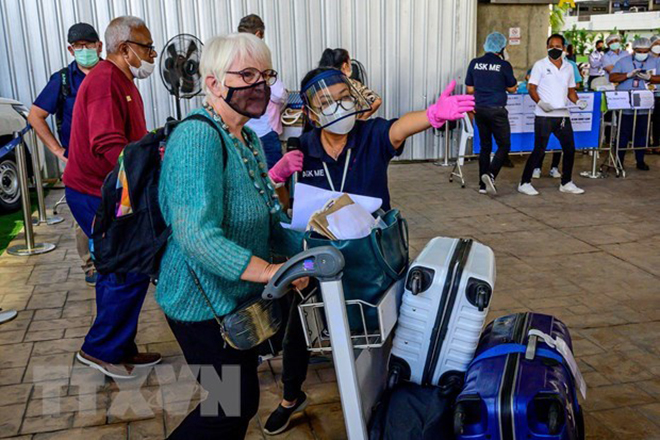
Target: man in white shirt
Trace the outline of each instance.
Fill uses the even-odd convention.
[[[589,73],[588,86],[591,90],[591,83],[597,78],[604,76],[605,73],[603,69],[604,51],[605,48],[603,40],[598,40],[595,45],[595,49],[589,56]]]
[[[566,48],[566,43],[564,37],[558,34],[552,34],[547,41],[548,57],[537,61],[532,69],[531,75],[528,83],[528,90],[531,97],[537,104],[535,111],[535,140],[534,149],[527,161],[518,191],[527,195],[535,195],[539,194],[531,184],[533,172],[547,146],[551,133],[559,140],[563,153],[562,176],[559,191],[571,194],[581,194],[585,191],[577,187],[572,181],[572,171],[574,162],[575,150],[573,133],[567,101],[573,102],[581,109],[586,108],[587,102],[579,100],[575,89],[576,85],[573,68],[568,62],[564,61],[562,55]]]

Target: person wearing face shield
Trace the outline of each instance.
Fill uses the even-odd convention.
[[[425,110],[407,113],[398,119],[373,118],[368,120],[359,120],[358,115],[371,109],[369,103],[355,88],[342,71],[327,67],[319,67],[307,73],[301,83],[301,95],[304,105],[304,111],[314,128],[300,136],[300,149],[304,154],[303,170],[299,175],[298,182],[329,190],[381,198],[383,210],[391,210],[387,178],[387,169],[391,160],[402,153],[405,141],[410,136],[432,127],[441,128],[446,122],[463,118],[466,113],[474,110],[474,97],[470,95],[452,95],[456,84],[453,80],[442,93],[437,101]],[[268,435],[276,435],[286,430],[294,413],[302,411],[309,402],[302,388],[307,373],[309,354],[299,318],[289,321],[283,346],[283,399],[264,424],[264,432]]]
[[[485,55],[472,60],[468,67],[465,83],[467,87],[467,93],[475,95],[475,112],[474,119],[478,128],[481,148],[479,157],[480,193],[496,194],[495,180],[508,156],[511,143],[511,130],[506,107],[507,99],[507,92],[514,93],[517,88],[517,82],[506,52],[507,40],[505,36],[497,31],[487,35],[484,46]],[[494,136],[498,149],[491,162],[492,142]]]
[[[348,78],[352,85],[367,101],[371,109],[358,115],[357,118],[363,120],[369,119],[379,109],[382,104],[382,99],[378,94],[356,79],[352,79],[352,65],[351,58],[347,50],[340,48],[333,49],[327,48],[323,53],[318,65],[318,67],[330,67],[338,69]]]
[[[47,84],[40,93],[30,109],[28,121],[45,146],[65,164],[67,160],[74,106],[78,90],[87,74],[98,65],[103,45],[95,29],[87,23],[77,23],[70,27],[67,34],[68,50],[74,59],[68,66],[52,74]],[[89,250],[89,241],[83,230],[76,226],[75,233],[77,250],[82,262],[82,269],[85,274],[85,281],[90,286],[94,286],[97,277]],[[56,115],[57,139],[47,123],[47,118],[52,114]]]
[[[634,53],[618,61],[610,73],[610,81],[618,83],[617,90],[647,90],[650,84],[660,84],[660,77],[657,70],[657,60],[650,56],[651,43],[650,39],[643,37],[635,40],[632,45]],[[630,140],[634,137],[634,147],[645,147],[647,143],[647,126],[650,115],[648,110],[638,110],[635,123],[634,110],[623,110],[619,131],[620,135],[618,144],[620,161],[623,165],[626,151],[622,149],[627,147]],[[638,170],[647,171],[650,167],[644,162],[645,149],[635,150],[636,166]]]
[[[258,347],[238,351],[224,341],[216,317],[221,319],[249,301],[260,298],[264,286],[282,265],[272,263],[272,250],[283,256],[290,256],[302,250],[302,234],[282,228],[280,222],[287,219],[274,191],[273,176],[275,168],[268,171],[264,152],[258,136],[246,125],[247,121],[264,115],[270,99],[270,87],[277,79],[277,72],[273,70],[270,51],[262,40],[250,33],[237,33],[211,39],[205,43],[200,62],[200,72],[205,95],[203,107],[190,113],[207,120],[189,120],[181,122],[168,139],[163,159],[158,197],[165,222],[172,226],[172,234],[162,259],[156,297],[189,365],[204,365],[224,380],[228,366],[239,369],[237,393],[225,397],[234,400],[236,414],[226,414],[224,404],[214,414],[207,402],[198,405],[181,423],[168,439],[244,439],[249,423],[259,407]],[[294,282],[295,287],[303,290],[309,280],[303,279]],[[218,409],[214,399],[211,408]]]
[[[107,174],[113,170],[123,149],[128,143],[139,140],[147,133],[143,101],[133,80],[146,78],[154,71],[154,61],[157,56],[149,30],[141,19],[124,15],[111,21],[105,32],[107,58],[99,62],[87,75],[78,91],[74,108],[68,159],[63,178],[67,203],[77,223],[87,236],[91,238],[93,220],[101,201],[101,188]],[[136,376],[135,368],[152,366],[161,361],[159,353],[139,353],[135,341],[139,314],[150,282],[147,276],[132,274],[122,276],[111,274],[98,274],[96,285],[97,316],[86,336],[82,348],[77,354],[78,361],[116,379],[128,379]]]
[[[534,129],[534,148],[526,163],[524,171],[518,189],[520,193],[533,196],[539,194],[531,183],[535,166],[540,163],[552,133],[561,143],[563,158],[561,182],[558,190],[563,193],[574,194],[581,194],[585,191],[577,187],[572,180],[572,174],[575,152],[573,132],[568,107],[568,101],[575,103],[579,108],[583,109],[587,107],[587,103],[579,99],[575,89],[576,85],[573,67],[563,58],[566,42],[563,36],[558,34],[552,34],[547,41],[547,49],[548,57],[538,61],[533,66],[528,86],[529,95],[536,103]]]
[[[615,64],[621,59],[629,55],[622,45],[622,39],[620,35],[616,34],[611,34],[606,39],[606,43],[609,48],[609,50],[603,57],[602,65],[606,76],[610,82],[613,82],[609,75],[613,69]]]
[[[406,138],[431,127],[440,128],[446,121],[459,119],[474,108],[474,97],[469,95],[452,95],[455,85],[455,80],[443,91],[437,102],[425,110],[407,113],[398,119],[373,118],[366,121],[359,120],[358,116],[371,108],[367,101],[354,87],[343,72],[332,68],[318,68],[309,72],[301,81],[301,95],[304,105],[304,114],[315,128],[300,136],[301,150],[304,154],[303,170],[300,174],[299,182],[326,189],[382,198],[384,210],[390,210],[390,198],[387,183],[387,168],[392,158],[401,155]]]
[[[652,118],[652,123],[653,129],[652,134],[653,146],[655,147],[653,151],[654,154],[660,154],[660,87],[656,87],[654,94],[655,94],[655,100]],[[650,38],[651,44],[650,56],[656,61],[656,74],[660,74],[660,35],[655,35]]]

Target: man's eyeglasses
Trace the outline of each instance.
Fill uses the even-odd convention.
[[[276,82],[278,73],[275,70],[269,69],[263,71],[259,71],[258,69],[250,67],[239,71],[227,71],[227,73],[238,75],[240,75],[245,83],[249,84],[253,84],[257,83],[262,78],[268,85],[272,86]]]
[[[88,49],[92,49],[96,48],[97,44],[98,43],[92,42],[88,42],[86,43],[75,43],[71,44],[71,47],[75,50]]]
[[[126,43],[131,43],[142,47],[148,49],[150,53],[156,51],[155,46],[152,44],[147,44],[134,41],[130,40],[127,40]]]

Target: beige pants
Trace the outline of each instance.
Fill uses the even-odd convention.
[[[90,271],[94,269],[94,267],[89,249],[89,239],[76,222],[75,227],[75,232],[77,252],[83,263],[81,266],[83,270],[86,274]]]

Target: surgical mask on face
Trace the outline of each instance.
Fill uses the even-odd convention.
[[[620,49],[621,45],[620,43],[616,42],[617,43],[613,43],[609,46],[611,50],[615,51]]]
[[[224,99],[228,106],[238,113],[249,118],[258,118],[264,115],[267,109],[268,104],[270,100],[271,91],[270,86],[264,81],[263,81],[243,87],[235,87],[225,86],[228,90],[227,96]]]
[[[76,61],[81,67],[88,68],[95,66],[99,61],[99,56],[97,50],[95,49],[81,48],[83,49],[74,49],[74,57]]]
[[[660,45],[656,45],[651,48],[651,52],[652,52],[657,55],[660,55]]]
[[[638,61],[642,62],[646,61],[649,55],[648,53],[635,53],[635,59]]]
[[[509,61],[509,57],[510,59],[508,52],[505,47],[502,52],[502,59],[506,61]]]
[[[135,67],[129,64],[129,68],[134,77],[138,79],[144,79],[150,76],[153,72],[155,68],[155,63],[151,63],[140,58],[134,50],[129,46],[129,47],[134,54],[140,59],[141,63],[139,67]]]
[[[330,116],[320,115],[320,123],[324,130],[332,133],[341,135],[349,133],[355,125],[356,118],[356,114],[353,109],[349,110],[339,107],[336,113]],[[324,126],[331,123],[333,123],[326,127]]]
[[[560,59],[562,57],[563,53],[562,49],[556,48],[552,48],[548,49],[548,54],[551,59],[556,60]]]

